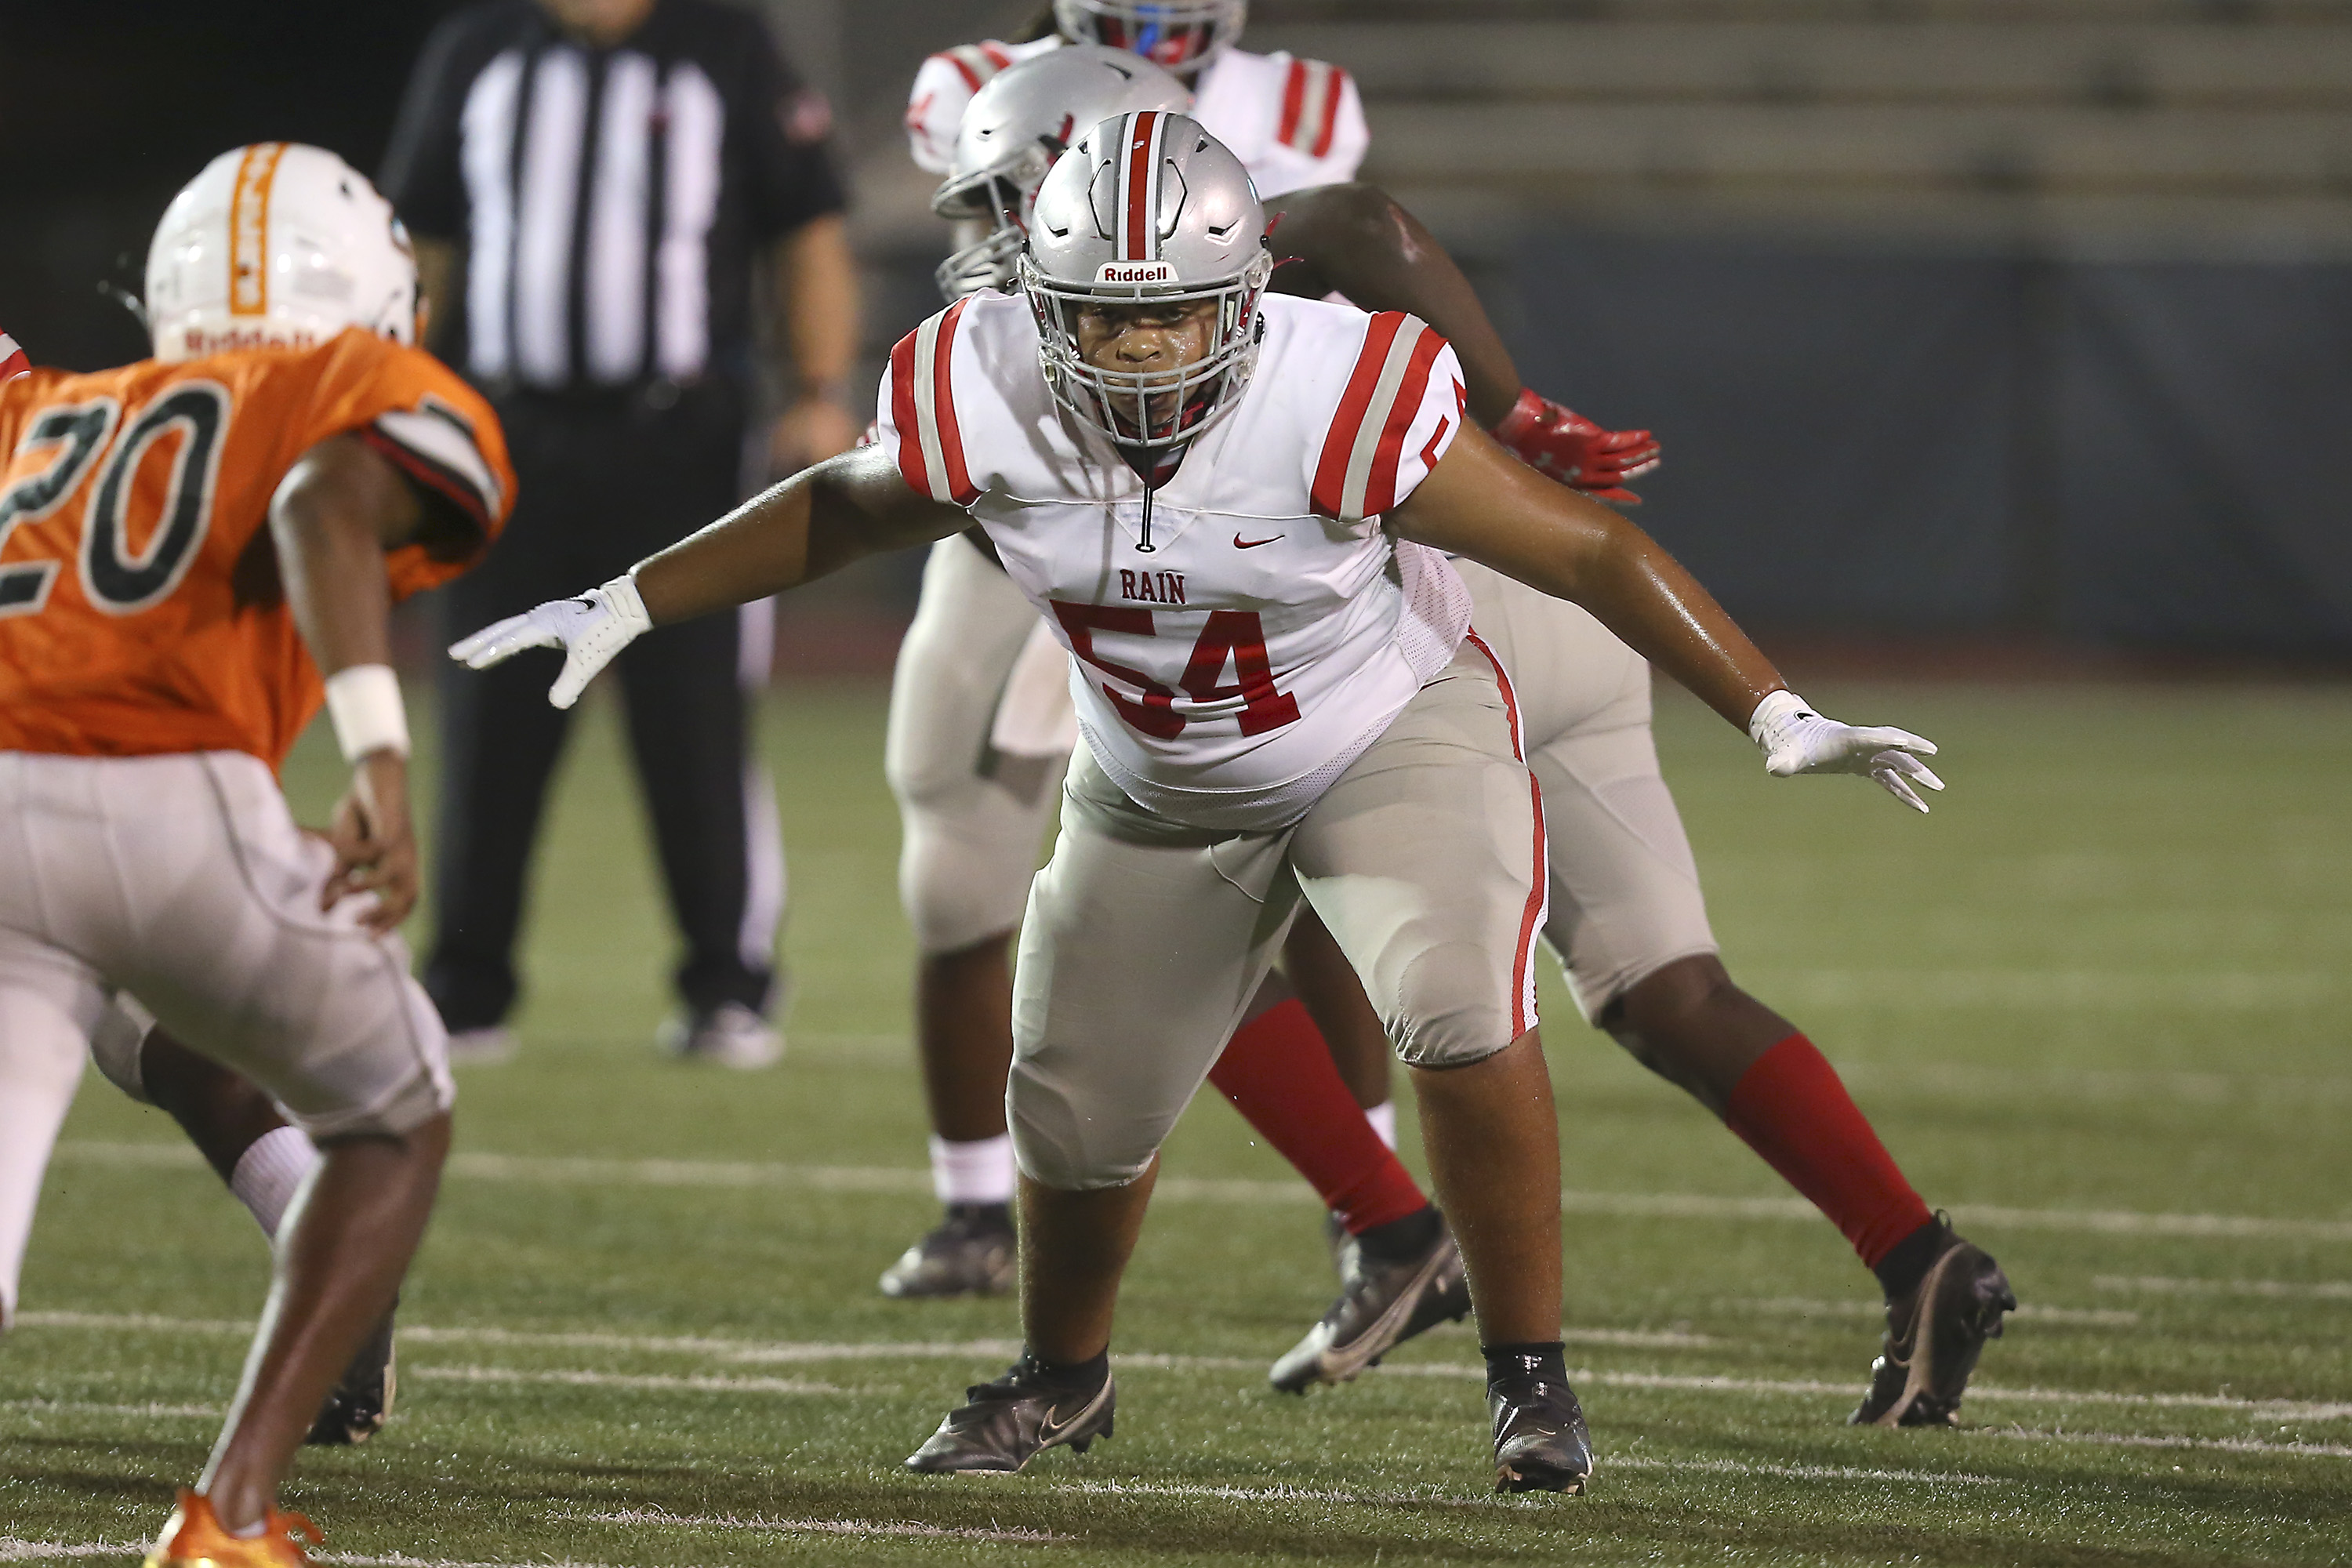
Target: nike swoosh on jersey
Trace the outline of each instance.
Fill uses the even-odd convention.
[[[1255,548],[1274,542],[1285,537],[1282,533],[1257,541],[1244,541],[1237,531],[1233,542],[1235,548],[1244,550]]]

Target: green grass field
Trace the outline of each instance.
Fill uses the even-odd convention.
[[[1800,1021],[1839,1064],[1921,1191],[2001,1258],[2029,1306],[1986,1357],[1962,1432],[1887,1433],[1843,1427],[1874,1345],[1873,1285],[1835,1234],[1706,1115],[1581,1026],[1551,975],[1545,1002],[1567,1162],[1570,1349],[1600,1457],[1588,1498],[1491,1498],[1474,1336],[1440,1329],[1349,1389],[1287,1400],[1263,1375],[1331,1293],[1312,1197],[1213,1098],[1180,1129],[1123,1304],[1118,1440],[1008,1479],[920,1480],[895,1468],[968,1383],[1002,1369],[1017,1331],[1010,1302],[891,1303],[873,1279],[930,1217],[892,871],[897,825],[880,777],[881,691],[856,685],[781,692],[767,722],[792,854],[793,1050],[779,1071],[748,1077],[666,1066],[648,1047],[673,956],[606,710],[578,736],[539,877],[522,1058],[463,1077],[459,1156],[404,1301],[401,1415],[367,1448],[305,1456],[286,1500],[320,1521],[341,1562],[425,1564],[1035,1562],[1065,1564],[1484,1562],[1791,1564],[2352,1563],[2352,1081],[2346,1026],[2352,992],[2352,690],[2342,689],[1824,689],[1833,711],[1934,735],[1951,792],[1922,820],[1851,780],[1769,782],[1741,739],[1684,700],[1665,702],[1659,728],[1735,975]],[[24,1281],[25,1324],[0,1350],[0,1561],[130,1557],[203,1459],[267,1278],[258,1236],[167,1124],[91,1079],[69,1122]],[[315,816],[334,784],[331,751],[312,735],[289,780]]]

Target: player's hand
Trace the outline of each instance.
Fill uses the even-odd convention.
[[[1940,791],[1946,786],[1919,758],[1937,753],[1937,747],[1923,738],[1896,728],[1848,726],[1819,715],[1786,689],[1772,693],[1759,703],[1748,725],[1751,737],[1766,754],[1768,772],[1779,777],[1822,772],[1866,774],[1901,802],[1924,814],[1929,809],[1913,784]]]
[[[395,931],[415,906],[419,894],[418,861],[409,806],[405,758],[389,749],[368,753],[355,766],[351,786],[334,808],[325,837],[335,854],[333,867],[321,889],[320,907],[324,913],[346,898],[373,893],[374,904],[359,917],[362,927],[379,937]]]
[[[552,706],[570,708],[591,679],[629,643],[652,626],[632,577],[623,574],[580,597],[545,603],[523,614],[499,621],[452,645],[449,655],[477,670],[489,668],[529,647],[562,647],[567,654],[563,668],[548,694]]]
[[[1609,431],[1563,405],[1544,398],[1529,388],[1522,390],[1517,403],[1493,432],[1499,442],[1528,464],[1559,481],[1603,500],[1627,505],[1641,505],[1640,499],[1624,486],[1659,466],[1660,446],[1647,430]]]
[[[782,479],[858,445],[863,424],[844,402],[823,395],[811,395],[795,401],[780,415],[770,430],[769,458],[772,473]]]

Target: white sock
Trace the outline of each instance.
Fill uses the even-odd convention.
[[[318,1156],[316,1148],[299,1129],[290,1125],[273,1130],[254,1142],[240,1157],[229,1182],[231,1192],[248,1208],[267,1236],[274,1240],[286,1210]]]
[[[929,1141],[929,1154],[935,1194],[944,1204],[1009,1204],[1015,1194],[1015,1166],[1010,1133],[977,1141],[951,1142],[933,1135]]]
[[[1365,1117],[1385,1145],[1393,1152],[1398,1147],[1398,1141],[1395,1101],[1391,1099],[1365,1110]]]

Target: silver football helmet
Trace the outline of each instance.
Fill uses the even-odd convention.
[[[1253,371],[1261,331],[1260,301],[1273,267],[1262,206],[1242,163],[1192,118],[1166,111],[1142,110],[1099,122],[1050,171],[1036,195],[1019,278],[1039,325],[1042,369],[1057,402],[1081,424],[1124,447],[1165,449],[1200,435],[1235,404]],[[1163,371],[1120,372],[1090,364],[1081,353],[1081,317],[1108,305],[1174,304],[1213,300],[1217,317],[1206,354]]]
[[[1036,192],[1052,166],[1079,132],[1107,119],[1138,110],[1189,110],[1192,95],[1175,77],[1127,50],[1077,44],[1015,63],[991,79],[975,95],[960,121],[950,172],[932,199],[933,212],[950,220],[988,218],[993,226],[985,239],[952,253],[934,274],[942,293],[950,301],[986,288],[1011,289]]]
[[[1100,44],[1129,50],[1190,79],[1240,35],[1246,19],[1247,0],[1055,0],[1054,10],[1057,30],[1071,42]]]

